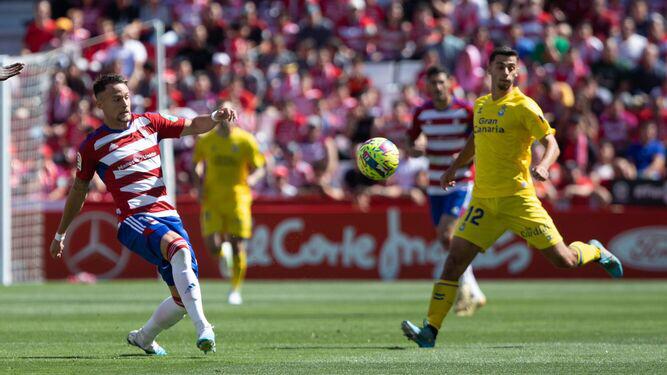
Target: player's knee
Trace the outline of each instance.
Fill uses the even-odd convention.
[[[176,256],[183,257],[189,257],[190,253],[189,243],[182,237],[178,237],[171,240],[167,245],[165,257],[170,263]]]

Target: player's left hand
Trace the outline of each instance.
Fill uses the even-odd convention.
[[[233,108],[225,107],[221,107],[217,109],[216,118],[216,120],[220,121],[233,122],[237,120],[238,116],[237,117],[237,113]]]
[[[532,167],[530,170],[532,177],[539,181],[546,181],[549,177],[549,172],[547,168],[537,165],[539,166]]]
[[[21,70],[26,66],[22,63],[14,63],[14,64],[0,68],[0,81],[3,81],[8,79],[18,74],[20,74]]]

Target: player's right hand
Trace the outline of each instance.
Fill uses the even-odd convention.
[[[236,111],[232,108],[224,106],[221,106],[221,107],[217,109],[217,113],[216,120],[221,121],[231,122],[235,122],[237,120],[238,116]]]
[[[455,185],[456,169],[451,167],[445,171],[441,177],[441,187],[445,190]]]
[[[53,258],[61,258],[64,247],[64,243],[63,245],[64,240],[60,240],[53,239],[51,244],[50,247],[50,253]]]

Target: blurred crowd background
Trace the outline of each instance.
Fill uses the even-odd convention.
[[[616,179],[665,180],[665,142],[667,138],[667,34],[665,27],[667,4],[664,0],[518,1],[456,0],[407,1],[389,0],[292,0],[274,1],[150,0],[76,1],[57,0],[36,2],[34,18],[25,28],[24,53],[34,53],[67,46],[75,48],[91,36],[98,41],[83,50],[80,58],[65,61],[54,75],[48,110],[49,124],[44,130],[46,163],[41,177],[45,196],[52,201],[66,197],[79,143],[103,122],[92,98],[92,80],[102,72],[119,72],[129,79],[134,112],[156,111],[157,80],[167,82],[169,113],[185,117],[211,112],[221,101],[231,102],[240,113],[239,126],[255,135],[268,161],[266,177],[253,189],[260,196],[274,198],[322,196],[337,200],[352,197],[364,206],[371,195],[406,196],[424,203],[423,187],[428,183],[423,141],[414,150],[406,150],[406,134],[411,125],[412,111],[426,100],[424,71],[435,63],[447,68],[454,82],[453,95],[472,100],[489,90],[485,71],[490,51],[497,45],[508,45],[519,51],[522,63],[518,86],[539,103],[557,133],[562,153],[551,171],[552,179],[537,186],[538,194],[558,207],[578,203],[601,208],[611,203],[610,182]],[[373,184],[358,174],[353,164],[355,145],[377,135],[391,139],[402,151],[401,165],[395,176],[383,184]],[[196,139],[189,137],[175,141],[178,194],[196,196],[192,183],[192,150]],[[141,24],[156,17],[166,23],[167,71],[163,78],[154,74],[155,34]],[[387,64],[406,61],[417,67],[409,77],[402,76],[392,90],[377,84]],[[107,199],[102,183],[95,182],[89,200]],[[533,153],[539,156],[542,151],[537,144]]]

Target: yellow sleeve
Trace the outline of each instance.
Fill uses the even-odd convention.
[[[553,129],[545,118],[541,109],[531,98],[524,101],[522,107],[522,118],[524,125],[535,139],[539,140],[549,134],[555,134],[555,129]]]
[[[263,167],[265,163],[265,159],[263,154],[259,151],[259,146],[254,136],[249,133],[247,139],[248,143],[250,152],[249,159],[251,163],[254,168],[259,168]]]
[[[196,163],[195,164],[204,160],[204,138],[200,137],[196,142],[193,153],[193,163]]]

